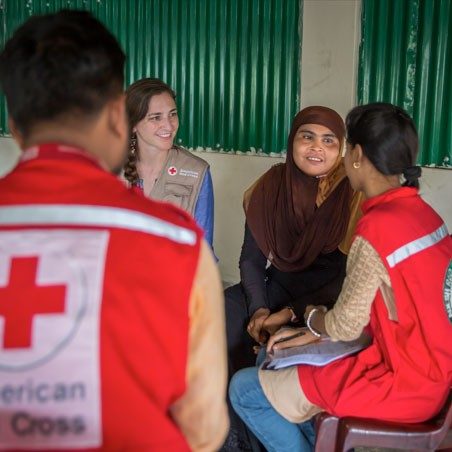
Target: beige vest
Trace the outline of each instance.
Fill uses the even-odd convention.
[[[179,146],[175,146],[169,151],[167,159],[161,173],[149,195],[152,198],[172,203],[185,210],[193,216],[200,189],[207,170],[209,166],[207,162],[191,153],[187,150]]]

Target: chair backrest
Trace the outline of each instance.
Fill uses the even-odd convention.
[[[320,452],[331,451],[344,452],[358,446],[391,447],[413,450],[434,450],[452,447],[452,387],[449,395],[440,413],[428,422],[417,424],[400,424],[353,417],[338,418],[324,412],[318,415],[316,421],[317,433],[315,451]]]
[[[438,444],[439,446],[447,435],[452,426],[452,387],[451,389],[448,398],[443,408],[438,417],[440,420],[444,414],[444,419],[440,428],[437,433],[438,437]]]

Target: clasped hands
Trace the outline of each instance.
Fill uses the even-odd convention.
[[[275,313],[271,314],[269,309],[265,308],[259,308],[253,315],[247,327],[247,331],[253,338],[257,342],[261,345],[267,344],[267,352],[278,349],[282,349],[307,344],[319,339],[315,336],[310,332],[306,330],[303,335],[298,334],[302,328],[280,328],[290,322],[292,315],[292,311],[288,308],[284,308]],[[292,339],[287,339],[292,336]]]

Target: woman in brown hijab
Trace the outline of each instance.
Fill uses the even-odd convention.
[[[345,130],[343,120],[335,111],[326,107],[314,106],[304,109],[295,116],[289,136],[286,163],[275,165],[266,173],[245,193],[244,204],[246,217],[245,236],[240,259],[241,283],[226,290],[225,294],[230,370],[231,375],[240,368],[254,364],[253,345],[265,343],[267,337],[285,324],[302,319],[306,304],[332,305],[339,294],[345,274],[347,244],[350,240],[357,217],[359,197],[355,195],[346,177],[342,159],[342,148]]]
[[[340,292],[345,274],[346,255],[357,218],[360,196],[355,196],[346,176],[342,160],[342,150],[345,132],[344,122],[334,110],[319,106],[312,106],[304,109],[295,116],[289,136],[286,163],[275,165],[247,190],[244,197],[244,207],[246,216],[245,235],[240,260],[241,282],[225,291],[226,307],[226,318],[230,377],[241,368],[253,366],[256,358],[252,347],[266,342],[267,338],[285,324],[303,322],[303,315],[307,305],[322,305],[331,307]],[[230,412],[231,428],[222,451],[260,450],[257,442],[231,408]]]

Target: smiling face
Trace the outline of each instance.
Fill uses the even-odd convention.
[[[156,95],[150,99],[147,113],[143,119],[137,123],[133,130],[136,133],[139,147],[143,145],[163,151],[168,151],[173,145],[174,139],[178,129],[179,123],[176,104],[172,96],[166,92]]]
[[[331,130],[324,126],[317,124],[302,124],[299,128],[295,135],[293,143],[293,158],[296,165],[301,171],[310,176],[322,176],[327,174],[334,166],[338,159],[341,145],[337,137]]]

